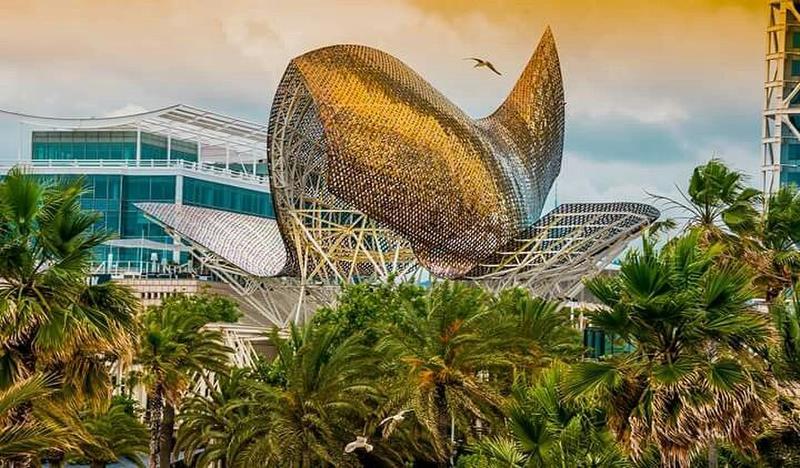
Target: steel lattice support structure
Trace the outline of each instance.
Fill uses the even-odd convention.
[[[229,285],[248,306],[259,313],[272,326],[284,328],[292,321],[302,322],[318,307],[329,303],[338,293],[338,283],[304,282],[297,278],[279,275],[286,261],[286,257],[275,220],[199,207],[154,203],[141,203],[136,206],[143,211],[150,220],[162,226],[169,235],[178,237],[189,247],[189,251],[201,266],[211,271],[220,279]]]
[[[510,243],[469,273],[468,277],[493,290],[500,290],[511,287],[524,287],[541,296],[556,298],[572,298],[582,289],[582,279],[596,274],[614,260],[633,238],[660,214],[649,205],[633,203],[586,203],[562,205],[542,218],[521,236]]]
[[[783,183],[787,182],[791,173],[800,172],[800,141],[800,121],[797,116],[800,112],[800,13],[798,9],[800,2],[788,0],[770,0],[769,5],[769,13],[767,30],[766,73],[764,97],[764,109],[762,129],[762,156],[763,190],[767,193],[772,193]]]
[[[548,29],[506,101],[489,117],[473,120],[404,63],[380,50],[354,45],[337,45],[313,51],[292,59],[278,87],[270,116],[268,137],[270,177],[275,210],[287,250],[287,274],[348,282],[354,278],[384,278],[389,274],[409,274],[418,263],[436,276],[457,279],[538,219],[545,199],[560,169],[564,130],[564,97],[559,61],[553,36]]]
[[[543,204],[560,170],[564,135],[564,91],[555,40],[548,28],[507,99],[488,118],[472,119],[404,63],[384,52],[364,46],[338,45],[311,51],[290,61],[273,99],[267,135],[267,158],[276,221],[200,208],[152,204],[138,205],[150,218],[187,242],[196,258],[225,281],[277,328],[307,319],[314,307],[332,302],[341,285],[356,282],[416,278],[428,271],[433,277],[476,282],[493,289],[522,286],[540,295],[562,298],[576,294],[584,277],[596,273],[614,259],[630,240],[660,215],[653,206],[629,203],[564,204],[541,218]]]

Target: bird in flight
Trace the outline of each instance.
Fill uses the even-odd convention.
[[[387,439],[400,423],[401,423],[406,419],[405,415],[413,411],[412,409],[408,409],[400,411],[396,414],[387,417],[382,420],[378,425],[378,427],[384,426],[383,433],[383,438]]]
[[[368,439],[363,436],[357,436],[355,441],[348,443],[345,448],[345,453],[351,453],[358,449],[363,449],[367,452],[371,452],[373,450],[373,446],[368,443]]]
[[[382,420],[378,425],[378,426],[382,426],[388,422],[394,422],[399,423],[405,420],[405,414],[410,412],[413,410],[403,410],[396,414],[388,417]]]
[[[474,57],[468,57],[463,60],[471,60],[475,62],[474,68],[482,67],[486,67],[498,75],[502,75],[494,66],[492,63],[486,60]]]

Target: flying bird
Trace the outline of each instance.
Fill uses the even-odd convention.
[[[373,449],[373,445],[369,444],[367,438],[363,436],[356,436],[356,440],[347,444],[344,449],[345,453],[351,453],[358,449],[363,449],[367,452],[371,452]]]
[[[486,60],[474,57],[468,57],[463,60],[471,60],[475,61],[474,68],[482,67],[486,67],[498,75],[502,75],[494,66],[492,63]]]
[[[378,425],[378,427],[384,426],[382,435],[384,439],[387,439],[396,428],[401,423],[405,420],[405,414],[409,413],[413,411],[412,409],[406,409],[408,410],[403,410],[382,420]]]
[[[388,422],[399,423],[403,422],[405,419],[405,415],[413,410],[404,410],[394,415],[388,417],[382,420],[377,426],[382,426]]]

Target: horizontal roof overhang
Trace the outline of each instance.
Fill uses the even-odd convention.
[[[198,142],[205,145],[252,155],[254,159],[264,159],[266,155],[267,123],[256,123],[181,104],[150,111],[120,116],[106,117],[68,118],[39,116],[0,110],[0,116],[17,119],[21,123],[40,128],[72,130],[93,130],[136,129]]]

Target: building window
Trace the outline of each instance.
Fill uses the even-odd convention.
[[[783,170],[781,172],[781,185],[786,186],[790,185],[794,185],[800,187],[800,172],[796,172]]]
[[[80,131],[68,132],[46,131],[33,131],[32,136],[32,159],[75,160],[122,159],[135,159],[135,151],[136,133],[128,131],[102,132],[96,131]]]
[[[800,31],[796,31],[792,33],[792,43],[791,47],[795,49],[800,49]]]
[[[197,143],[173,139],[171,140],[171,159],[176,160],[180,159],[195,162],[198,160],[198,150]]]
[[[791,75],[794,76],[800,76],[800,60],[792,60],[791,63]]]
[[[800,144],[794,143],[787,145],[788,149],[787,150],[787,155],[786,159],[789,161],[800,161]]]
[[[167,138],[157,135],[146,133],[141,133],[141,159],[150,159],[163,160],[167,159]]]
[[[192,178],[187,177],[183,178],[183,204],[218,209],[256,216],[274,218],[270,194],[251,190],[204,181]]]

